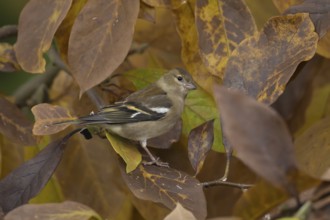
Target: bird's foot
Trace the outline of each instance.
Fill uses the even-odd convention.
[[[169,164],[166,162],[159,161],[161,160],[158,158],[153,159],[155,160],[149,161],[145,161],[144,160],[143,165],[155,165],[161,167],[165,167],[169,168]]]

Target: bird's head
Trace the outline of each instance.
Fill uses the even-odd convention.
[[[163,89],[168,92],[173,92],[179,94],[177,95],[183,94],[185,97],[189,91],[190,90],[195,90],[197,87],[192,77],[188,72],[183,69],[179,68],[175,68],[166,73],[159,81]]]

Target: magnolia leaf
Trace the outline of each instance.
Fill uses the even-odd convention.
[[[175,9],[173,11],[175,18],[177,29],[181,39],[182,45],[181,56],[182,60],[185,65],[187,69],[192,75],[195,81],[206,91],[212,94],[213,77],[211,73],[207,70],[203,62],[199,53],[198,40],[197,35],[197,31],[195,23],[194,10],[193,12],[194,5],[188,1],[186,3]]]
[[[197,220],[191,212],[186,209],[179,203],[177,203],[176,207],[172,211],[172,212],[165,217],[164,220]]]
[[[59,51],[63,60],[67,62],[69,40],[72,28],[73,25],[76,18],[83,7],[86,4],[87,0],[72,0],[72,4],[66,16],[63,21],[58,28],[56,32],[55,37]]]
[[[34,145],[36,142],[35,138],[32,134],[31,130],[32,124],[17,107],[6,99],[0,96],[0,132],[6,137],[13,141],[22,145]]]
[[[195,128],[191,130],[188,140],[188,156],[191,163],[196,173],[197,175],[201,169],[203,165],[208,152],[210,151],[213,144],[214,136],[213,126],[214,120],[210,120]]]
[[[197,0],[196,3],[195,15],[198,38],[198,43],[201,57],[205,66],[209,71],[209,72],[218,77],[223,78],[224,72],[228,58],[231,53],[238,45],[244,39],[253,35],[257,30],[257,29],[252,16],[245,2],[241,0],[224,0],[220,1],[216,0]]]
[[[285,86],[289,80],[300,62],[311,59],[315,53],[318,39],[318,35],[314,31],[314,26],[307,14],[298,14],[276,17],[274,17],[268,21],[261,32],[241,42],[241,43],[232,54],[228,62],[224,79],[224,85],[231,88],[235,88],[256,99],[267,104],[271,104],[283,93]],[[302,43],[305,47],[300,47]]]
[[[50,47],[55,33],[60,24],[63,20],[71,5],[72,0],[59,0],[55,1],[51,0],[30,0],[25,6],[20,14],[18,29],[18,35],[15,47],[16,56],[19,64],[25,71],[35,73],[41,73],[45,71],[46,62],[43,57],[43,53],[47,51]]]
[[[73,25],[69,41],[68,58],[68,62],[74,77],[80,86],[82,93],[98,84],[110,76],[117,67],[122,63],[129,51],[133,36],[134,27],[139,11],[139,1],[121,0],[90,0],[85,5],[77,17]]]
[[[330,162],[327,157],[330,152],[330,117],[323,119],[311,127],[305,132],[301,135],[296,138],[295,143],[295,148],[297,159],[301,168],[305,171],[310,175],[319,178],[330,168]]]
[[[75,130],[67,135],[63,138],[55,141],[51,143],[41,151],[37,155],[31,159],[27,161],[14,170],[4,178],[0,182],[0,206],[5,213],[9,212],[15,208],[28,202],[32,198],[37,195],[40,191],[46,184],[52,175],[59,163],[62,157],[66,144],[67,140],[74,134],[80,130]]]
[[[33,134],[38,135],[48,135],[56,133],[61,131],[70,126],[70,123],[58,124],[54,123],[58,123],[78,119],[75,117],[71,116],[69,112],[65,109],[59,106],[56,106],[45,103],[44,103],[34,106],[31,110],[35,118],[35,123],[33,127]]]
[[[15,53],[13,49],[13,46],[7,43],[0,43],[0,71],[3,72],[11,72],[15,71],[20,70],[20,67],[17,61]]]
[[[274,110],[264,104],[260,103],[255,100],[236,91],[229,90],[222,87],[215,87],[215,95],[223,124],[224,133],[230,143],[237,153],[237,156],[248,166],[259,175],[267,180],[274,185],[288,191],[291,195],[296,196],[295,186],[290,181],[290,174],[296,170],[296,164],[292,139],[284,121]]]
[[[182,115],[183,125],[182,129],[182,133],[184,137],[188,137],[190,131],[194,128],[209,120],[215,119],[214,126],[214,140],[212,148],[217,151],[222,152],[224,149],[222,141],[222,134],[218,112],[214,101],[212,97],[206,92],[203,89],[199,88],[198,89],[190,92],[187,97],[185,101],[185,106],[184,111]],[[131,80],[133,82],[137,89],[141,89],[160,78],[166,71],[161,69],[139,69],[131,71],[125,73],[124,76]],[[206,111],[209,114],[205,114]]]
[[[117,136],[116,137],[107,132],[106,131],[106,136],[114,150],[119,154],[121,158],[125,161],[126,165],[126,172],[129,173],[135,170],[142,160],[142,156],[135,145],[129,142],[129,141]]]
[[[70,201],[66,201],[62,203],[38,204],[29,204],[21,206],[17,208],[10,212],[6,215],[4,220],[14,220],[21,219],[23,215],[25,220],[33,220],[37,219],[48,220],[88,220],[92,219],[99,220],[103,219],[93,210],[85,205],[77,202]]]
[[[122,175],[126,183],[135,196],[144,200],[150,200],[154,202],[160,203],[170,209],[174,209],[177,203],[181,203],[183,207],[193,213],[197,219],[205,219],[207,213],[206,206],[206,202],[202,186],[198,180],[180,171],[170,168],[154,166],[145,166],[141,165],[135,170],[128,174],[122,171]],[[123,163],[120,164],[123,171]]]

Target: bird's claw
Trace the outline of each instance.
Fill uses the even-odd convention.
[[[161,159],[157,158],[151,161],[145,161],[144,160],[143,165],[155,165],[161,167],[165,167],[169,168],[169,164],[167,162],[163,162],[159,160]]]

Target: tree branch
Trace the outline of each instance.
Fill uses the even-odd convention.
[[[255,185],[251,184],[245,184],[230,182],[219,179],[220,180],[217,180],[206,182],[201,183],[202,186],[206,188],[208,187],[217,186],[226,186],[231,187],[238,188],[242,190],[245,190],[250,188]]]
[[[18,31],[17,26],[15,25],[4,25],[6,26],[2,26],[0,29],[0,39],[12,36],[17,35]]]

